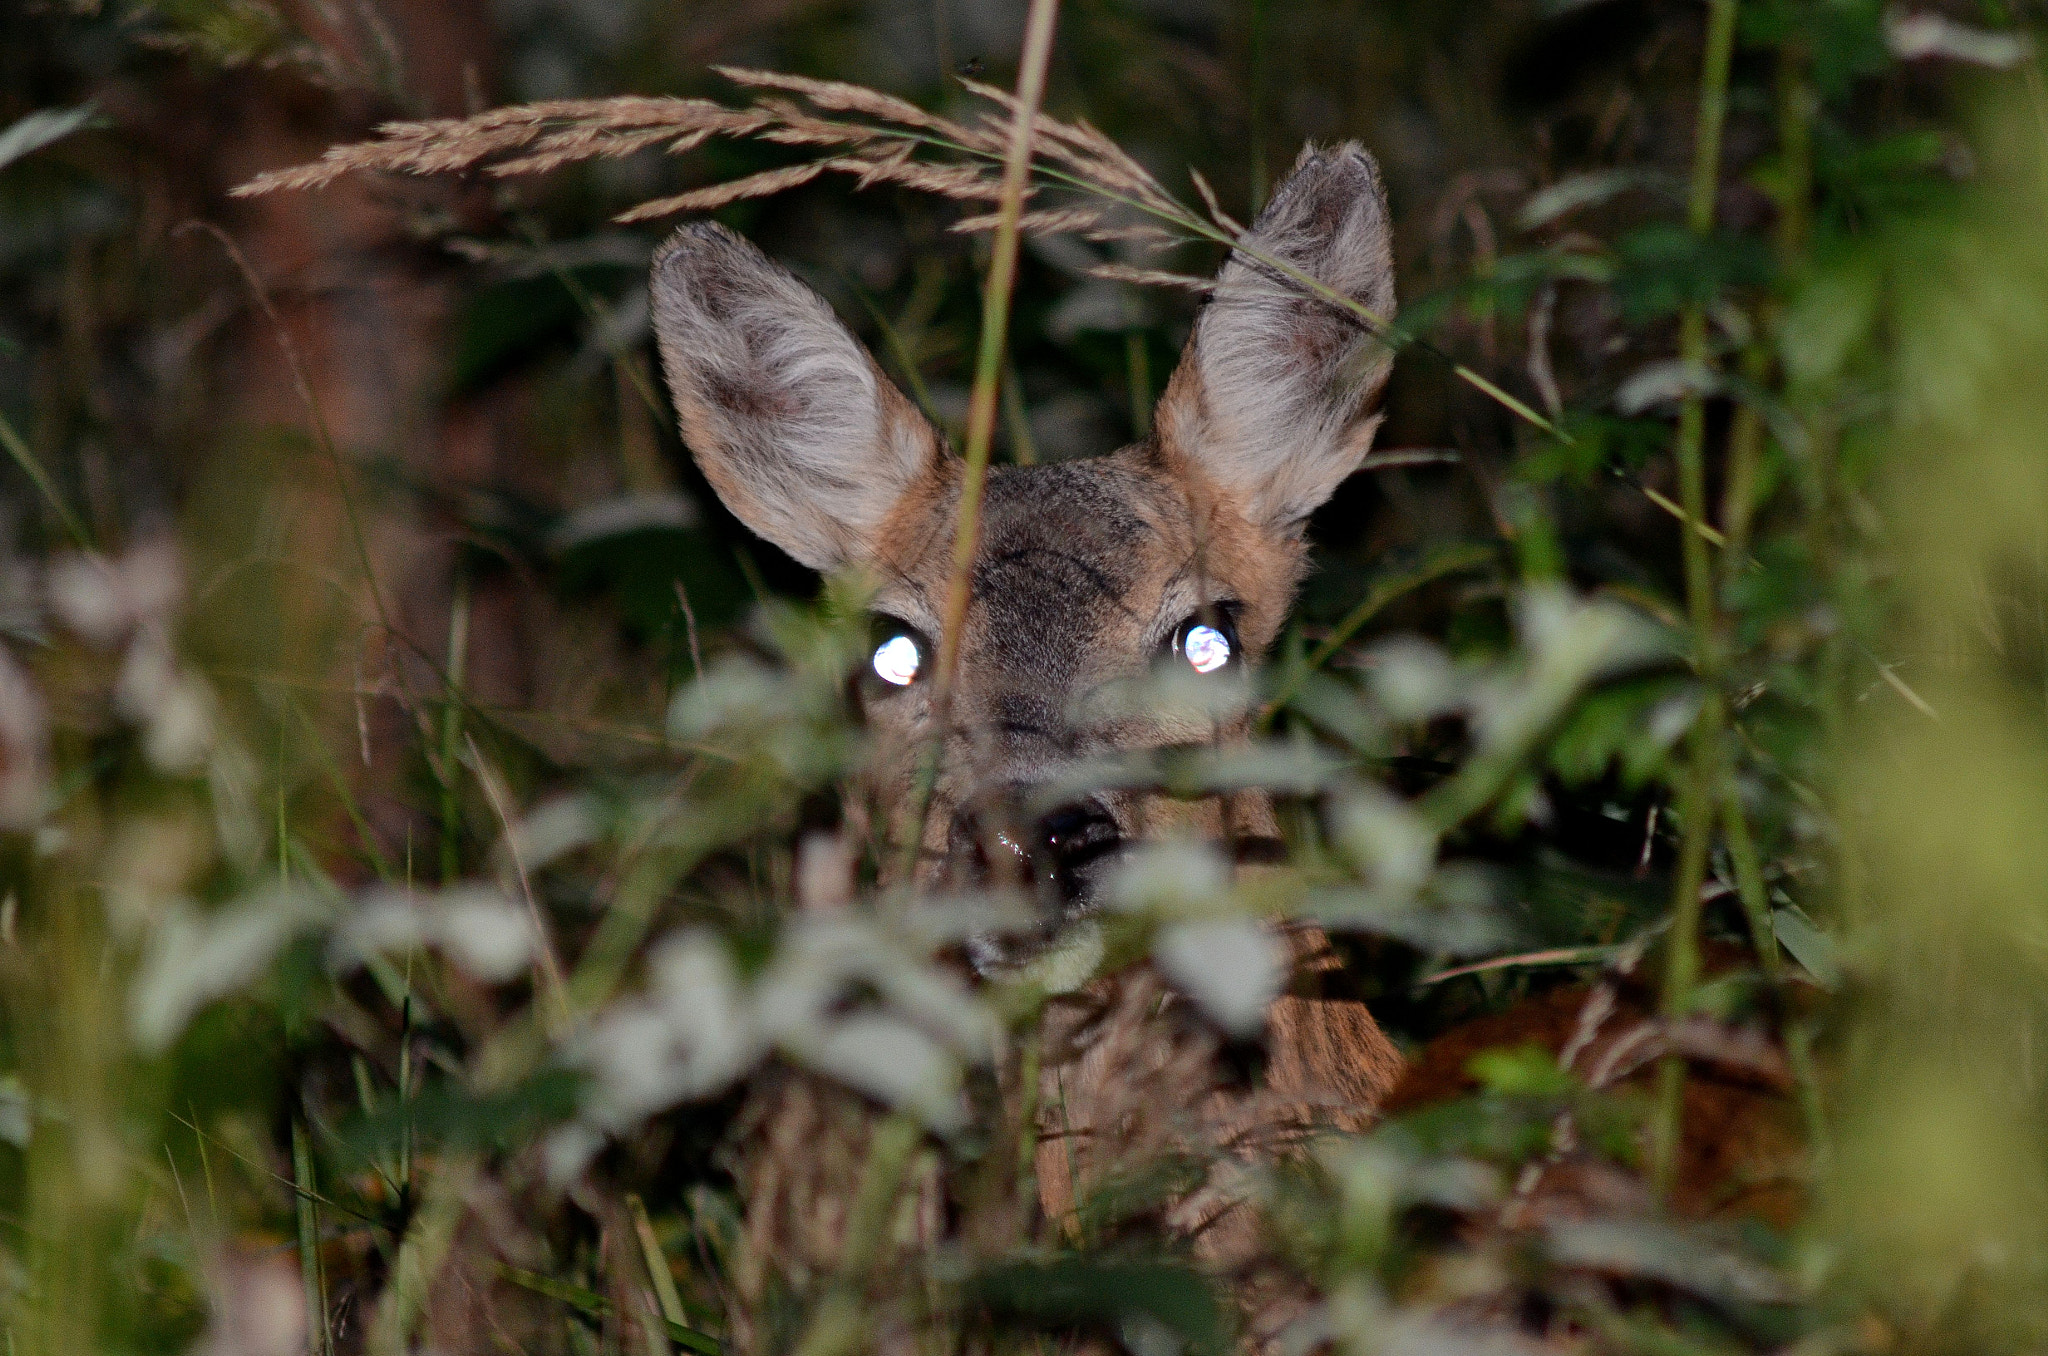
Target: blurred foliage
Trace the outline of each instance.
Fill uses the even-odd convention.
[[[2048,116],[2032,5],[1743,0],[1709,230],[1684,217],[1708,30],[1703,7],[1634,0],[1075,1],[1063,9],[1048,107],[1098,124],[1171,185],[1191,165],[1244,217],[1308,139],[1360,138],[1381,158],[1394,206],[1406,325],[1380,453],[1313,521],[1318,568],[1260,680],[1262,741],[1246,752],[1097,770],[1195,793],[1249,783],[1280,792],[1290,865],[1255,884],[1188,844],[1132,855],[1108,915],[1025,982],[965,985],[961,941],[1016,923],[1012,898],[918,899],[873,887],[887,846],[849,840],[864,744],[846,689],[868,637],[859,581],[821,581],[745,533],[680,446],[652,362],[645,275],[658,230],[611,224],[632,203],[788,162],[750,143],[578,165],[543,180],[341,184],[317,197],[231,202],[229,186],[395,119],[622,91],[725,96],[714,61],[848,79],[954,111],[960,70],[1008,80],[1022,5],[552,0],[43,0],[0,9],[0,1123],[0,1317],[9,1353],[563,1350],[1127,1347],[1139,1356],[1221,1350],[1239,1340],[1232,1296],[1152,1216],[1195,1165],[1166,1161],[1048,1221],[988,1091],[1058,977],[1146,957],[1224,1027],[1260,1001],[1261,918],[1311,917],[1339,934],[1340,974],[1414,1058],[1386,1119],[1254,1174],[1276,1267],[1308,1289],[1280,1350],[2021,1353],[2048,1341],[2048,1119],[2040,1070],[2048,833],[2048,251]],[[948,232],[954,204],[824,182],[721,214],[812,281],[941,423],[964,419],[986,245]],[[1026,248],[1001,447],[1014,460],[1095,456],[1134,437],[1188,330],[1192,301],[1088,276],[1094,248],[1058,238]],[[839,1269],[739,1302],[759,1265],[733,1169],[748,1100],[801,1068],[861,1099],[811,1146],[858,1180]],[[947,1181],[957,1243],[906,1250],[907,1181]],[[1705,595],[1687,598],[1684,426],[1704,450]],[[1549,418],[1548,433],[1454,375],[1461,363]]]

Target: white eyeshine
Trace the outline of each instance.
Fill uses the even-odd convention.
[[[1181,647],[1186,660],[1197,673],[1207,674],[1217,671],[1228,663],[1233,652],[1229,639],[1219,629],[1206,625],[1196,625],[1189,630]]]
[[[884,681],[896,686],[908,686],[917,678],[921,665],[921,656],[917,642],[908,635],[898,635],[881,644],[872,655],[872,666],[875,673]]]

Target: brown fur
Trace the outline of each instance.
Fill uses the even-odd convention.
[[[1233,254],[1159,407],[1156,437],[1104,459],[991,471],[938,780],[916,870],[926,885],[953,878],[974,843],[975,814],[1091,755],[1172,745],[1238,743],[1248,738],[1248,712],[1219,722],[1113,707],[1103,695],[1146,673],[1182,621],[1223,602],[1232,605],[1243,657],[1256,662],[1277,635],[1306,562],[1301,521],[1366,454],[1388,362],[1367,327],[1244,254]],[[1302,1299],[1262,1278],[1260,1231],[1245,1204],[1246,1168],[1285,1152],[1315,1125],[1364,1125],[1400,1072],[1400,1057],[1363,1007],[1315,993],[1321,937],[1297,934],[1298,984],[1269,1010],[1263,1078],[1248,1078],[1226,1058],[1222,1038],[1144,965],[1053,1000],[1042,1023],[1037,1097],[1026,1097],[1015,1059],[1000,1073],[1009,1119],[1035,1099],[1039,1202],[1052,1232],[1077,1237],[1112,1225],[1100,1205],[1121,1191],[1128,1207],[1188,1239],[1213,1266],[1237,1279],[1256,1331],[1271,1331]],[[935,435],[813,293],[719,227],[682,230],[655,263],[655,321],[686,438],[728,507],[756,530],[813,567],[862,567],[876,579],[875,609],[935,639],[948,586],[962,475]],[[831,1270],[866,1134],[849,1096],[790,1075],[755,1096],[741,1158],[754,1265],[741,1279],[744,1300],[757,1305],[777,1280],[802,1288]],[[1384,198],[1370,157],[1353,145],[1305,155],[1246,240],[1388,317],[1394,304]],[[893,840],[915,832],[908,790],[918,754],[938,732],[930,684],[879,693],[866,710],[879,747],[870,790]],[[1124,842],[1175,832],[1244,839],[1276,836],[1272,807],[1262,794],[1244,793],[1193,804],[1128,790],[1095,798]],[[941,1229],[937,1178],[924,1178],[905,1226],[929,1244]],[[1151,1201],[1129,1201],[1161,1163],[1182,1163],[1184,1175]]]

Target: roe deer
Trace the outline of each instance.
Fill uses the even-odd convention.
[[[1305,566],[1304,522],[1368,453],[1392,354],[1360,321],[1240,251],[1226,261],[1144,441],[1103,458],[991,470],[937,782],[919,854],[921,880],[1008,871],[1039,884],[1047,927],[1088,912],[1119,847],[1170,828],[1244,843],[1277,837],[1272,807],[1261,792],[1186,802],[1140,792],[1094,794],[1044,813],[1033,792],[1091,753],[1245,739],[1249,716],[1196,724],[1165,716],[1087,718],[1089,694],[1166,662],[1238,684],[1275,638]],[[915,761],[937,733],[930,678],[954,543],[962,463],[819,296],[744,240],[713,224],[690,224],[662,248],[653,267],[654,324],[684,435],[712,486],[741,521],[799,561],[821,570],[863,566],[878,582],[875,607],[884,624],[863,706],[881,747],[873,801],[895,809],[897,835],[909,834]],[[1320,937],[1295,934],[1296,985],[1269,1010],[1263,1085],[1230,1074],[1221,1042],[1141,966],[1055,1001],[1043,1026],[1038,1177],[1045,1214],[1064,1223],[1091,1188],[1146,1157],[1173,1153],[1211,1164],[1206,1179],[1160,1206],[1160,1220],[1253,1292],[1258,1249],[1233,1168],[1271,1154],[1316,1121],[1357,1124],[1369,1118],[1402,1066],[1399,1055],[1362,1006],[1315,996]],[[1357,144],[1306,150],[1245,241],[1386,318],[1394,311],[1389,218],[1375,163]],[[754,1121],[768,1143],[763,1164],[744,1173],[753,1241],[784,1269],[829,1268],[852,1171],[820,1167],[824,1093],[815,1090]],[[1019,960],[1017,945],[990,939],[972,948],[983,971]],[[1269,1327],[1286,1308],[1250,1301],[1255,1327]]]

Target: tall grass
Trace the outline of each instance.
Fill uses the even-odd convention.
[[[889,91],[859,70],[731,71],[750,96],[554,99],[399,124],[264,180],[267,212],[391,213],[455,259],[431,284],[464,300],[429,396],[438,457],[516,445],[539,455],[455,485],[376,441],[339,310],[232,239],[118,214],[147,128],[1,131],[1,425],[17,497],[0,589],[0,1326],[9,1352],[1038,1350],[1114,1342],[1142,1355],[1230,1348],[1259,1285],[1300,1297],[1276,1351],[2025,1352],[2048,1338],[2048,1141],[2038,1060],[2048,668],[2044,164],[2039,55],[2003,13],[1898,12],[1856,0],[1751,0],[1641,16],[1630,54],[1561,94],[1500,96],[1628,7],[1363,6],[1353,15],[1264,0],[1244,15],[1245,51],[1095,6],[1020,13],[1016,85]],[[626,445],[645,344],[641,220],[715,210],[799,255],[878,319],[889,352],[987,469],[1007,384],[1017,451],[1062,456],[1061,402],[1137,432],[1136,375],[1169,356],[1197,281],[1264,191],[1265,159],[1308,130],[1379,144],[1396,190],[1406,296],[1387,452],[1319,524],[1327,561],[1259,682],[1258,743],[1097,769],[1186,797],[1265,784],[1281,799],[1288,861],[1254,877],[1185,842],[1132,856],[1104,919],[1016,982],[962,983],[957,944],[1016,915],[1018,900],[882,891],[892,847],[847,829],[868,751],[845,694],[868,639],[859,580],[808,580],[724,522],[664,428],[664,491]],[[1265,1238],[1257,1277],[1213,1275],[1160,1208],[1204,1163],[1144,1163],[1047,1218],[1035,1178],[1061,1109],[1029,1104],[1045,990],[1150,959],[1199,1019],[1227,1025],[1260,997],[1224,947],[1278,918],[1314,921],[1341,939],[1333,987],[1366,996],[1415,1064],[1390,1116],[1246,1170]],[[264,4],[199,4],[63,19],[20,38],[52,100],[83,106],[103,54],[144,35],[126,90],[260,67],[340,118],[404,77],[374,12],[308,30]],[[285,354],[261,434],[133,377],[198,351],[243,375]],[[1130,110],[1166,71],[1241,102],[1251,155]],[[142,432],[197,445],[169,520],[108,466],[148,478]],[[1416,71],[1464,51],[1476,110],[1381,55],[1414,44]],[[67,243],[34,214],[77,199],[125,224]],[[846,46],[826,15],[775,29],[786,62]],[[149,250],[206,247],[176,259],[217,284],[199,304]],[[831,1188],[778,1215],[762,1202],[800,1177]],[[207,335],[241,314],[249,344],[206,351]],[[1200,211],[1167,191],[1187,159]]]

